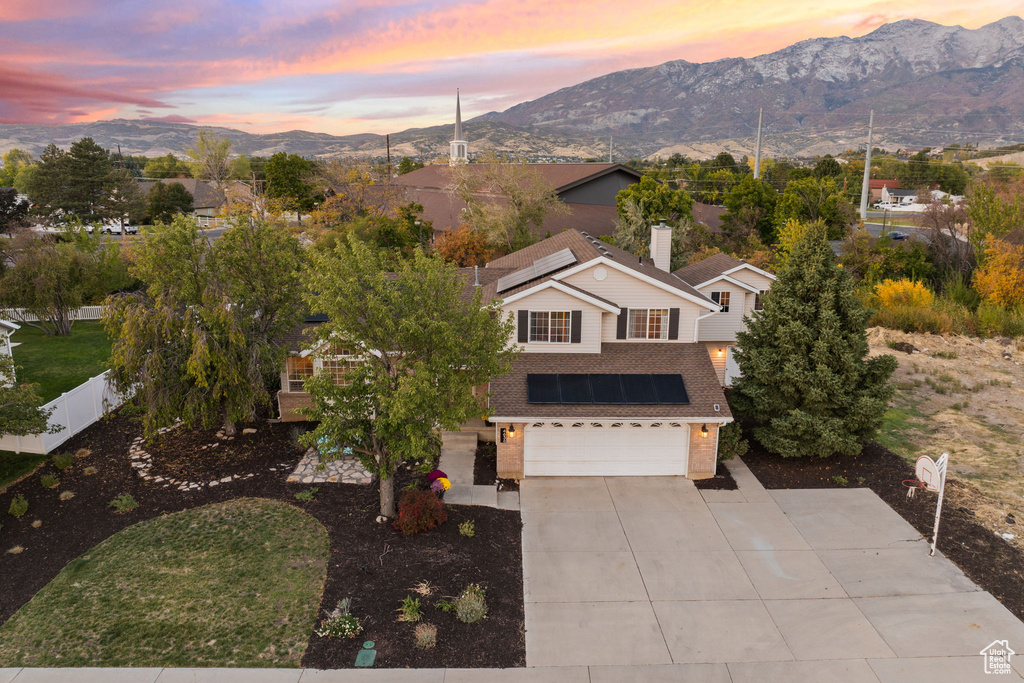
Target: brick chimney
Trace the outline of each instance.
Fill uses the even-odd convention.
[[[659,225],[652,225],[651,230],[650,255],[654,262],[654,266],[669,273],[671,266],[671,251],[672,231],[671,227],[667,226],[665,220],[661,220]]]

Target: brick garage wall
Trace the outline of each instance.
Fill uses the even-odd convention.
[[[299,408],[308,407],[312,405],[311,399],[309,395],[304,393],[291,393],[279,391],[277,396],[279,409],[280,418],[282,422],[306,421],[307,418],[295,412]]]
[[[719,425],[707,423],[708,434],[707,438],[700,436],[701,428],[704,423],[691,423],[690,429],[689,459],[687,476],[692,479],[699,479],[713,476],[715,472],[717,453]]]
[[[505,443],[500,442],[500,428],[507,429],[514,425],[509,423],[496,423],[497,453],[497,477],[502,478],[523,479],[525,423],[514,423],[515,435],[506,439]]]

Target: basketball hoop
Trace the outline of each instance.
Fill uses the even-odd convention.
[[[904,486],[908,489],[907,494],[907,499],[912,499],[914,496],[917,490],[924,490],[928,488],[928,486],[926,482],[916,479],[909,479],[902,482]]]

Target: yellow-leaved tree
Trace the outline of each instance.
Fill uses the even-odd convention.
[[[934,295],[923,283],[904,278],[898,280],[886,279],[875,287],[875,293],[883,307],[890,308],[898,306],[921,307],[930,307],[934,300]]]
[[[984,265],[974,273],[974,287],[985,300],[1001,306],[1012,307],[1024,305],[1024,246],[1016,245],[1001,239],[995,239],[988,243]]]

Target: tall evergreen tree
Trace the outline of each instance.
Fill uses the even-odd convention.
[[[897,364],[890,354],[867,359],[866,325],[869,314],[856,297],[851,276],[837,265],[822,223],[813,223],[794,246],[791,255],[764,301],[764,309],[748,318],[747,331],[738,333],[736,359],[743,376],[735,382],[733,397],[736,411],[759,422],[753,435],[771,452],[785,457],[851,455],[859,453],[863,442],[874,434],[894,389],[887,383]]]

